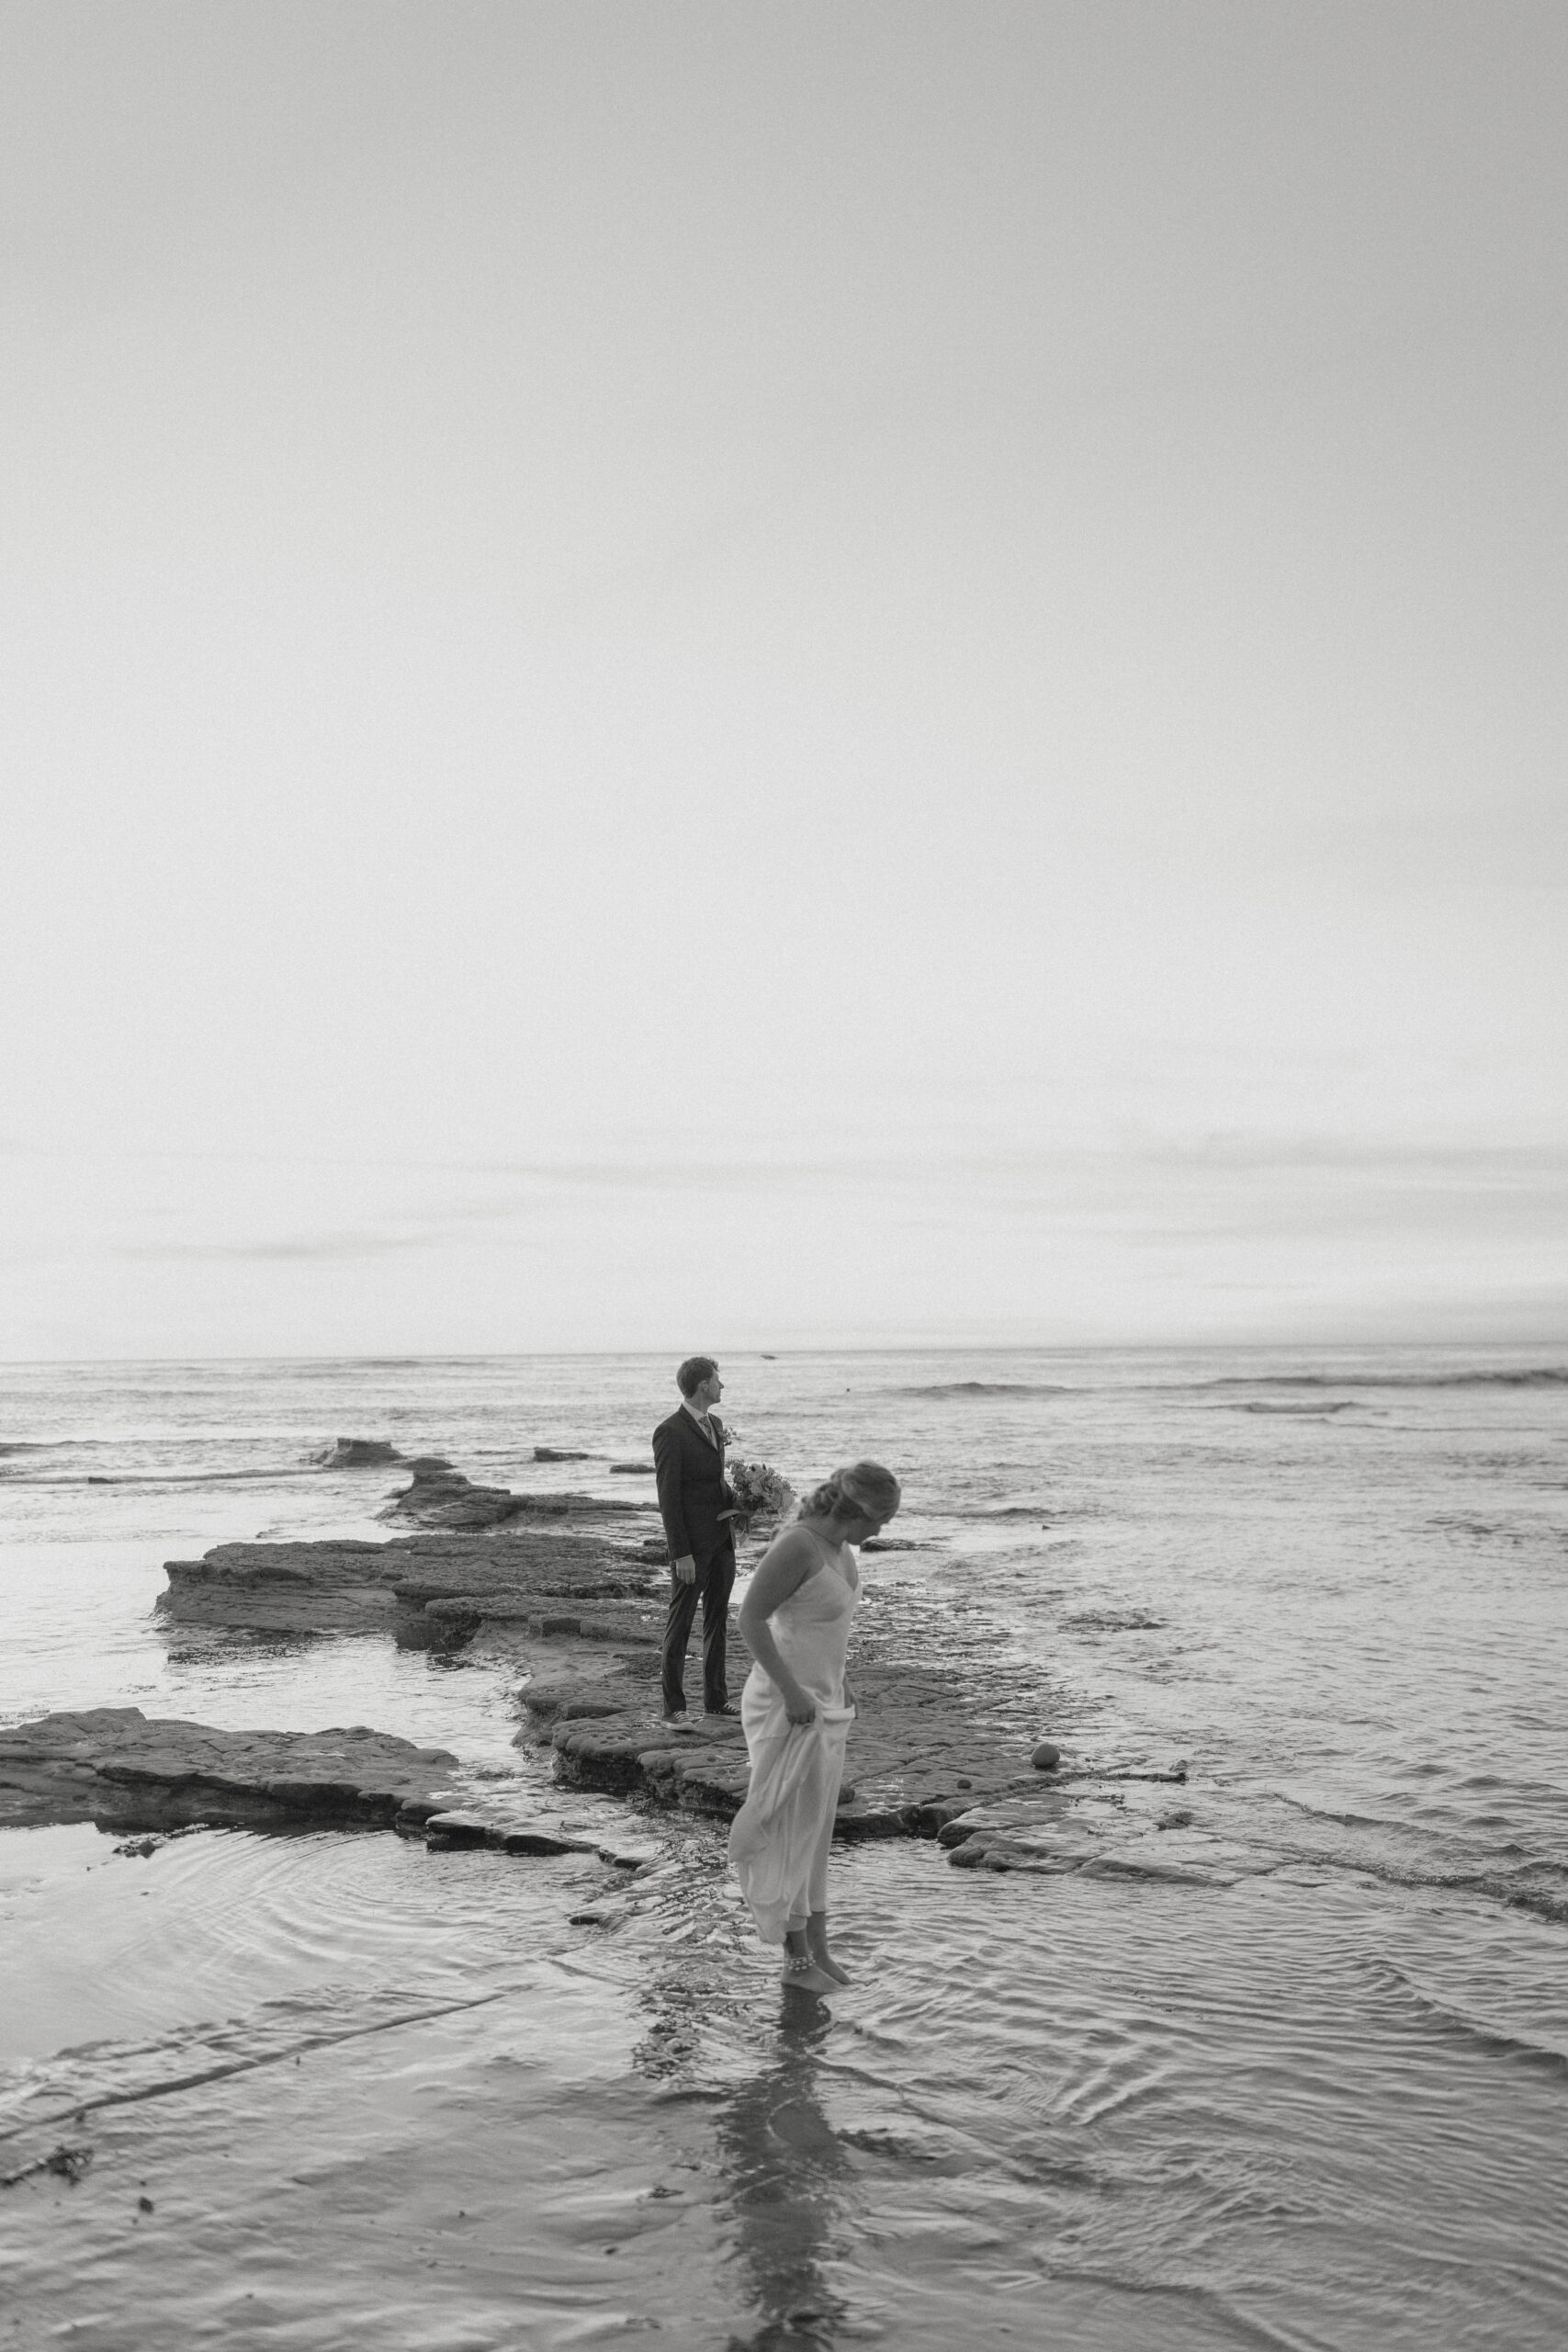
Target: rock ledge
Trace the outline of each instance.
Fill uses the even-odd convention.
[[[307,1827],[411,1828],[453,1804],[457,1757],[362,1726],[309,1734],[271,1731],[228,1731],[179,1720],[146,1718],[137,1708],[106,1708],[51,1714],[0,1732],[0,1827],[90,1821],[116,1832],[159,1831],[196,1825],[271,1830]]]

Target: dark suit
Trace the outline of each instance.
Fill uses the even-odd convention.
[[[699,1596],[703,1603],[704,1705],[711,1711],[727,1704],[726,1637],[728,1607],[736,1567],[731,1522],[718,1515],[734,1505],[734,1497],[724,1477],[725,1436],[721,1422],[710,1416],[717,1443],[709,1442],[693,1415],[683,1406],[655,1430],[653,1442],[659,1502],[671,1560],[672,1589],[663,1642],[663,1702],[666,1712],[684,1710],[683,1667]],[[674,1562],[689,1555],[695,1561],[695,1580],[686,1584],[674,1577]]]

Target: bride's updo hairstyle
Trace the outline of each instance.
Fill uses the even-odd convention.
[[[806,1496],[800,1503],[798,1517],[825,1517],[843,1523],[863,1519],[889,1520],[897,1511],[901,1498],[900,1486],[890,1471],[874,1461],[863,1461],[836,1469],[826,1482]]]

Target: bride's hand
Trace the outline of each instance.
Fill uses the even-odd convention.
[[[786,1714],[790,1723],[797,1726],[809,1725],[816,1718],[816,1703],[810,1695],[797,1688],[793,1694],[785,1693]]]

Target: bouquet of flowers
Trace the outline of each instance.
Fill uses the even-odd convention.
[[[733,1459],[726,1464],[726,1475],[736,1497],[736,1515],[739,1519],[758,1521],[776,1521],[784,1516],[795,1501],[795,1492],[780,1473],[766,1464]]]

